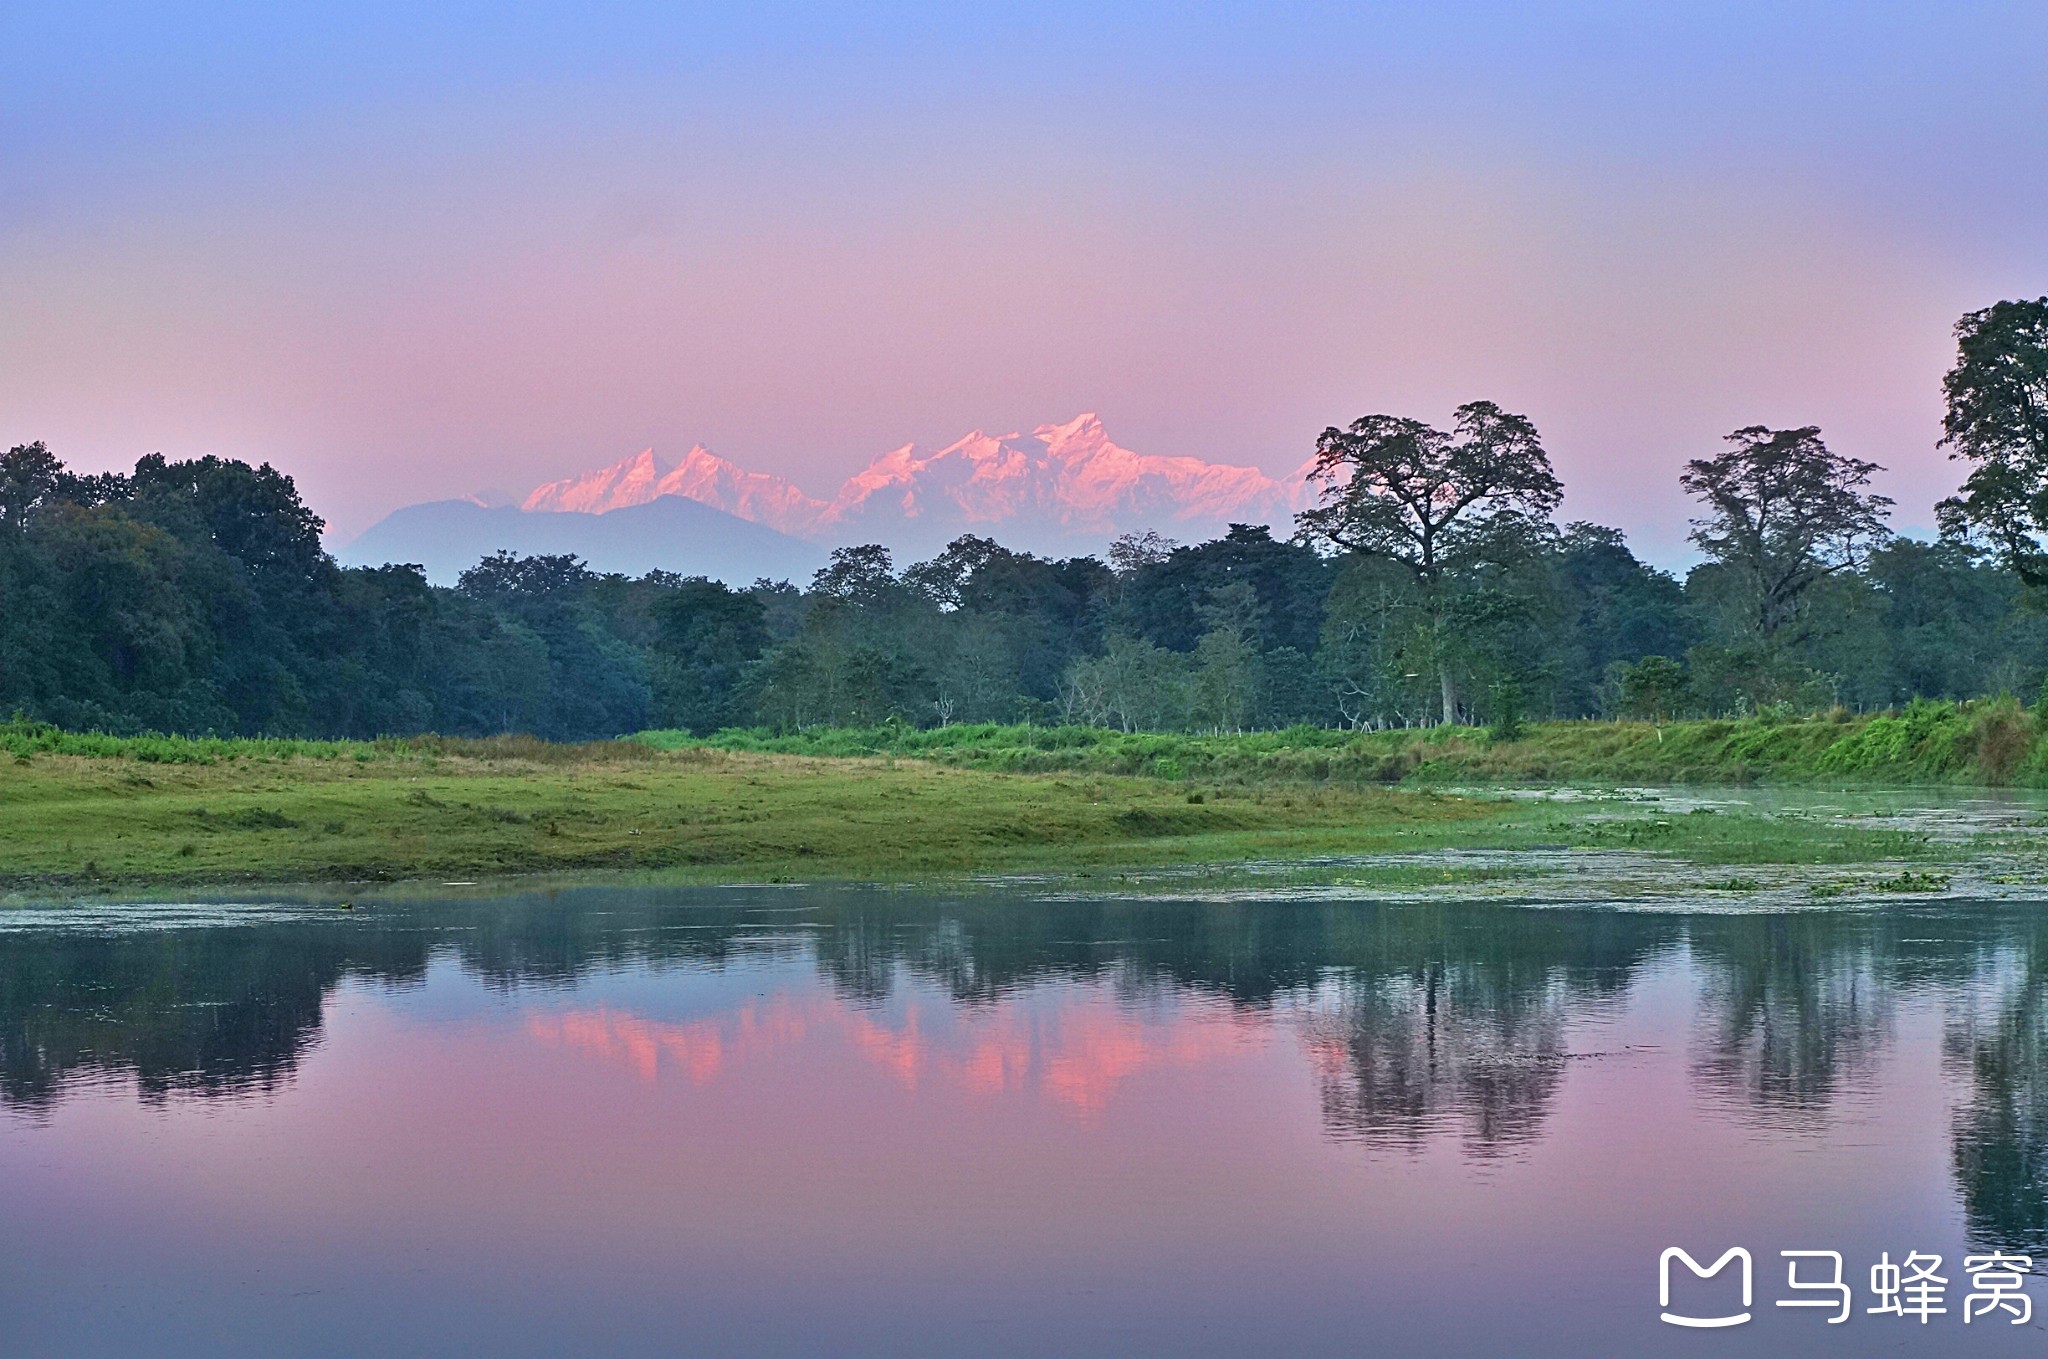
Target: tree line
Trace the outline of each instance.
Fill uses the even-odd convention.
[[[1930,543],[1891,535],[1872,463],[1831,450],[1817,428],[1744,427],[1682,470],[1702,562],[1680,578],[1638,560],[1618,529],[1554,519],[1564,493],[1534,424],[1487,401],[1460,406],[1450,428],[1379,414],[1322,432],[1311,475],[1319,496],[1287,538],[1250,524],[1194,545],[1147,533],[1119,538],[1102,557],[1044,558],[964,535],[931,560],[899,566],[881,545],[841,548],[807,585],[594,573],[575,557],[493,555],[441,589],[414,566],[341,569],[320,547],[322,523],[278,470],[231,460],[143,458],[130,474],[76,475],[38,442],[0,455],[0,709],[78,729],[350,737],[516,732],[583,740],[660,726],[691,729],[1003,721],[1092,724],[1137,731],[1485,722],[1511,730],[1527,717],[1674,716],[1899,706],[1915,698],[2033,691],[2048,672],[2048,395],[2048,298],[2000,303],[1959,321],[1942,443],[1971,469],[1957,494],[1935,507],[1941,536]]]

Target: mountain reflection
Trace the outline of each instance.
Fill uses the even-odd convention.
[[[1865,912],[1698,916],[1458,905],[1036,901],[996,894],[949,902],[862,890],[686,892],[595,888],[485,902],[390,903],[348,915],[309,913],[156,929],[45,922],[0,928],[0,1105],[40,1118],[84,1083],[129,1082],[143,1099],[229,1099],[279,1088],[320,1037],[326,1004],[344,982],[414,987],[447,962],[496,991],[521,993],[525,1034],[539,1047],[613,1065],[641,1080],[712,1083],[799,1042],[829,1041],[905,1087],[1027,1093],[1079,1120],[1094,1118],[1143,1073],[1225,1062],[1262,1044],[1294,1043],[1308,1059],[1328,1137],[1412,1151],[1444,1144],[1473,1159],[1510,1156],[1540,1138],[1587,1042],[1574,1031],[1618,1009],[1650,978],[1696,1006],[1685,1070],[1706,1106],[1801,1137],[1827,1138],[1846,1101],[1866,1096],[1886,1066],[1903,997],[1933,997],[1942,1017],[1954,1174],[1973,1242],[2048,1257],[2048,926],[2026,908],[1958,905]],[[586,990],[596,976],[691,969],[710,975],[767,963],[815,971],[815,994],[744,995],[705,1015],[660,1019]]]
[[[799,1043],[837,1042],[853,1059],[881,1071],[908,1090],[937,1084],[982,1094],[1024,1091],[1085,1120],[1103,1111],[1122,1084],[1148,1070],[1212,1064],[1254,1048],[1270,1036],[1270,1026],[1243,1014],[1206,1015],[1175,1003],[1153,1013],[1115,1003],[1097,993],[1063,997],[1057,1007],[1027,1007],[1014,997],[966,1012],[957,1022],[928,1027],[913,1004],[898,1025],[834,1000],[749,1002],[709,1019],[676,1024],[602,1006],[529,1014],[525,1031],[537,1042],[629,1071],[645,1084],[673,1078],[704,1086]]]

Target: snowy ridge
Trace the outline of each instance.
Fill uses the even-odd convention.
[[[1094,413],[1084,413],[1064,423],[1040,425],[1028,435],[976,432],[931,453],[909,443],[884,453],[843,483],[829,501],[815,499],[784,478],[746,470],[697,444],[673,468],[662,465],[651,448],[616,464],[538,487],[523,501],[523,510],[603,513],[680,495],[796,537],[818,540],[886,539],[906,547],[935,545],[961,532],[1007,531],[1019,546],[1059,546],[1149,528],[1195,535],[1217,531],[1230,521],[1284,525],[1310,498],[1299,476],[1283,483],[1252,467],[1138,453],[1114,443]]]

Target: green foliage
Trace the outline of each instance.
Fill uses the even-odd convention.
[[[1877,715],[1832,743],[1816,759],[1816,768],[1824,774],[1875,773],[1896,770],[1904,772],[1929,765],[1943,765],[1952,759],[1957,740],[1963,729],[1962,713],[1953,702],[1917,700],[1902,713]]]
[[[663,722],[703,734],[745,719],[743,686],[750,666],[757,662],[769,643],[765,608],[759,598],[704,578],[682,581],[652,606],[657,631],[649,646],[658,711]]]
[[[1476,624],[1515,616],[1501,607],[1505,594],[1526,607],[1536,599],[1526,587],[1502,591],[1498,577],[1523,565],[1555,535],[1548,522],[1563,494],[1532,422],[1483,400],[1460,406],[1450,433],[1409,418],[1373,414],[1321,434],[1309,479],[1319,490],[1319,505],[1296,516],[1301,538],[1309,542],[1394,564],[1412,575],[1427,626],[1413,635],[1436,682],[1444,723],[1456,721],[1458,669],[1490,649],[1475,638]]]
[[[1806,595],[1821,579],[1854,566],[1862,548],[1885,537],[1884,514],[1893,502],[1866,489],[1877,464],[1836,454],[1827,448],[1815,426],[1780,431],[1752,425],[1726,436],[1730,447],[1712,458],[1689,461],[1680,484],[1704,504],[1708,516],[1697,524],[1691,538],[1710,560],[1724,568],[1757,639],[1773,640],[1798,617]]]
[[[1622,664],[1620,670],[1619,710],[1626,716],[1654,721],[1665,720],[1682,707],[1688,679],[1681,664],[1667,656],[1650,654],[1633,664]]]
[[[570,554],[541,554],[525,557],[501,550],[461,573],[456,589],[472,598],[490,600],[536,600],[576,593],[588,588],[597,578],[578,557]]]
[[[62,473],[62,465],[43,442],[15,446],[0,456],[0,530],[21,532],[58,487]]]
[[[1505,680],[1495,686],[1492,697],[1492,717],[1488,729],[1488,739],[1498,744],[1522,740],[1526,732],[1520,687],[1510,680]]]
[[[1251,725],[1255,717],[1263,679],[1260,654],[1246,635],[1235,628],[1221,627],[1204,634],[1195,649],[1189,687],[1190,713],[1194,726],[1224,732],[1239,732]]]
[[[1974,465],[1960,492],[1937,507],[1943,532],[1955,536],[1981,535],[2016,573],[2033,585],[2048,584],[2048,398],[2048,297],[2004,302],[1964,316],[1955,327],[1959,358],[1943,382],[1947,403],[1943,442]]]
[[[207,765],[239,761],[273,761],[291,758],[330,760],[375,749],[342,742],[252,738],[194,738],[153,734],[123,737],[94,732],[67,731],[49,723],[32,721],[19,714],[0,724],[0,751],[22,760],[41,755],[61,755],[97,759],[121,759],[152,764]]]
[[[1186,657],[1136,637],[1119,633],[1109,636],[1102,655],[1074,663],[1062,692],[1062,706],[1072,719],[1095,726],[1117,728],[1126,733],[1182,727],[1190,711],[1191,667]]]
[[[1201,782],[1216,780],[1358,784],[1530,782],[1719,784],[1840,782],[1878,785],[2012,785],[2048,787],[2048,741],[2010,698],[1959,703],[1929,699],[1898,712],[1859,716],[1836,709],[1823,714],[1651,722],[1598,720],[1521,722],[1513,739],[1493,739],[1499,728],[1438,727],[1352,733],[1313,726],[1232,734],[1124,732],[1095,725],[1052,726],[969,724],[923,729],[900,724],[777,732],[761,728],[724,730],[704,739],[679,731],[647,731],[633,738],[661,750],[704,749],[828,757],[896,756],[1005,772],[1133,774]]]
[[[1373,558],[1354,558],[1345,562],[1328,601],[1317,662],[1335,707],[1346,725],[1362,727],[1385,724],[1408,726],[1427,718],[1437,698],[1429,617],[1420,588],[1405,568]]]
[[[1218,540],[1193,546],[1177,546],[1128,573],[1111,610],[1116,624],[1123,630],[1169,650],[1191,652],[1204,634],[1220,626],[1236,631],[1264,651],[1285,647],[1312,654],[1322,627],[1323,609],[1339,565],[1302,544],[1275,541],[1268,527],[1237,524]]]
[[[632,641],[642,582],[603,595],[602,583],[570,559],[493,558],[468,575],[464,591],[434,590],[413,567],[340,571],[319,547],[320,519],[301,503],[291,479],[271,468],[208,457],[184,463],[146,456],[130,475],[73,476],[38,446],[24,446],[0,460],[0,669],[0,706],[78,731],[337,737],[425,731],[472,734],[521,729],[555,737],[613,735],[647,723],[645,661]]]

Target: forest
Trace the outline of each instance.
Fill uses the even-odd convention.
[[[1318,501],[1285,537],[1253,524],[1193,545],[1149,533],[1119,537],[1102,556],[1049,560],[966,535],[931,560],[899,564],[880,544],[843,547],[810,582],[760,581],[746,588],[659,572],[638,578],[594,573],[573,557],[492,555],[441,589],[414,566],[342,569],[321,548],[321,519],[273,466],[148,455],[128,474],[78,475],[39,442],[0,455],[0,710],[81,731],[316,737],[525,734],[580,741],[664,727],[692,732],[1003,722],[1219,734],[1310,725],[1357,730],[1467,723],[1508,731],[1533,718],[1714,716],[1898,708],[1916,700],[2037,692],[2048,668],[2048,298],[1999,303],[1958,321],[1942,442],[1968,472],[1959,492],[1936,507],[1937,541],[1894,536],[1872,463],[1830,449],[1819,428],[1746,427],[1682,469],[1700,562],[1681,578],[1639,561],[1617,529],[1555,519],[1563,492],[1534,424],[1487,401],[1461,406],[1450,429],[1379,414],[1321,433],[1314,470]]]

